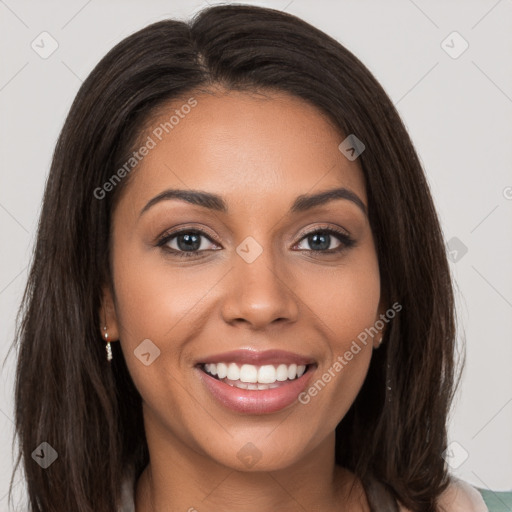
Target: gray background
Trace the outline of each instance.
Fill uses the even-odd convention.
[[[450,262],[456,284],[460,342],[465,335],[467,346],[467,364],[450,420],[451,453],[447,457],[454,474],[477,486],[497,490],[512,490],[512,269],[512,0],[450,1],[403,0],[385,1],[274,0],[248,3],[281,9],[299,16],[336,38],[364,62],[384,87],[398,109],[412,137],[427,174],[449,246]],[[199,1],[115,1],[85,0],[33,2],[25,0],[0,0],[1,67],[0,72],[0,233],[2,242],[0,246],[0,355],[3,362],[13,337],[15,316],[25,283],[44,185],[56,139],[75,94],[85,77],[115,43],[150,23],[168,17],[186,19],[207,3]],[[0,510],[7,510],[6,492],[13,465],[13,397],[15,352],[11,352],[1,372],[0,403]],[[55,52],[44,60],[31,46],[33,41],[42,48],[40,33],[47,31],[59,44]],[[18,495],[23,495],[23,482],[16,487]],[[50,39],[45,39],[44,48],[50,48]],[[469,47],[459,55],[466,41]]]

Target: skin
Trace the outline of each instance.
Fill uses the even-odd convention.
[[[288,211],[296,197],[342,186],[352,191],[368,207],[364,178],[358,160],[350,161],[337,149],[344,137],[317,109],[300,99],[280,93],[262,95],[218,90],[213,94],[196,94],[198,105],[157,144],[134,170],[113,215],[112,258],[114,294],[106,286],[100,316],[112,341],[119,340],[131,375],[142,397],[144,420],[151,462],[138,480],[135,494],[136,512],[196,510],[203,511],[323,510],[369,511],[361,486],[352,474],[334,464],[335,428],[357,396],[381,336],[377,335],[306,405],[296,403],[277,413],[256,415],[235,412],[214,401],[198,377],[197,359],[242,347],[256,350],[281,349],[312,357],[318,362],[312,382],[329,369],[364,329],[373,326],[390,305],[382,303],[378,261],[371,228],[364,212],[352,200],[336,199],[299,214]],[[152,198],[169,188],[202,190],[223,196],[230,212],[222,213],[174,199],[158,202],[141,214],[141,210]],[[190,259],[173,256],[155,243],[165,231],[184,228],[204,230],[200,249]],[[336,254],[314,254],[306,233],[328,227],[344,230],[357,244]],[[160,356],[147,367],[133,353],[144,339],[149,339],[160,349]],[[264,249],[258,258],[248,264],[235,250],[250,235]],[[236,455],[250,441],[262,456],[250,469]],[[150,125],[157,127],[188,99],[176,102]],[[344,244],[331,234],[330,249]],[[179,251],[177,236],[166,245]]]

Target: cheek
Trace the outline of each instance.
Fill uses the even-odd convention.
[[[130,257],[114,257],[114,279],[116,294],[116,311],[121,347],[131,377],[147,408],[148,413],[160,416],[160,420],[174,417],[180,408],[187,408],[191,398],[186,392],[182,381],[182,341],[191,335],[193,322],[188,320],[194,316],[194,307],[204,294],[204,290],[193,285],[185,272],[178,269],[171,272],[164,264],[155,262],[153,258],[136,250],[130,250],[118,254],[130,254]]]
[[[120,341],[127,366],[134,382],[141,395],[148,404],[162,404],[171,413],[190,401],[190,397],[184,390],[184,380],[190,373],[190,357],[186,352],[190,342],[197,337],[207,318],[208,293],[219,281],[220,276],[208,265],[199,265],[193,268],[170,263],[154,251],[150,255],[135,247],[114,254],[114,279],[116,294],[116,311]]]
[[[317,374],[301,399],[302,403],[316,411],[312,416],[324,418],[325,424],[322,429],[333,429],[346,413],[356,397],[365,379],[373,351],[373,342],[371,337],[365,330],[373,326],[378,318],[378,309],[380,298],[380,282],[378,264],[374,252],[359,252],[356,258],[347,261],[346,265],[331,268],[329,272],[309,280],[307,303],[311,305],[314,315],[319,318],[327,345],[324,352],[326,356],[317,370]]]
[[[148,338],[159,344],[164,344],[164,340],[182,339],[185,332],[190,333],[194,324],[191,319],[197,315],[206,291],[212,287],[218,279],[205,267],[192,269],[169,264],[161,257],[155,254],[148,255],[141,252],[133,251],[129,258],[118,258],[114,266],[114,279],[117,299],[116,310],[121,339],[130,345],[137,344]]]
[[[331,351],[338,354],[346,351],[353,339],[357,338],[365,329],[373,325],[377,319],[380,299],[380,279],[378,265],[375,255],[370,251],[361,251],[352,255],[341,266],[320,269],[315,275],[307,279],[307,288],[302,293],[305,301],[314,315],[318,317],[324,325],[325,333],[325,339],[329,340]]]

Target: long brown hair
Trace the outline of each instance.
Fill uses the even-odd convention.
[[[32,265],[20,310],[15,342],[19,351],[15,387],[15,423],[20,445],[15,471],[22,458],[31,512],[112,512],[118,505],[121,481],[127,467],[133,467],[138,477],[150,460],[142,420],[141,398],[131,379],[118,343],[113,344],[113,361],[109,366],[98,328],[102,284],[110,283],[109,247],[111,214],[128,177],[100,200],[93,192],[107,182],[135,148],[145,125],[165,102],[217,85],[234,90],[282,91],[306,100],[330,118],[341,134],[355,134],[367,147],[359,157],[366,184],[371,228],[375,239],[384,297],[403,306],[386,331],[382,348],[374,353],[365,383],[352,406],[336,429],[336,462],[354,472],[364,484],[371,503],[398,500],[413,511],[432,512],[449,479],[442,455],[447,443],[446,422],[455,387],[455,320],[452,284],[441,230],[426,178],[410,138],[394,106],[371,72],[339,42],[297,17],[276,10],[242,5],[225,5],[203,9],[190,23],[168,20],[152,24],[121,41],[96,66],[78,92],[58,140],[46,186]],[[45,470],[30,455],[44,441],[58,453],[58,459]]]

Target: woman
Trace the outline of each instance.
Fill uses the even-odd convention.
[[[81,87],[58,141],[47,186],[18,337],[20,351],[16,383],[16,422],[32,511],[252,511],[259,510],[384,511],[487,510],[477,490],[449,476],[443,454],[447,446],[446,421],[455,386],[454,353],[455,329],[452,287],[440,226],[423,171],[410,139],[390,99],[363,64],[335,40],[294,16],[269,9],[232,5],[202,10],[191,24],[169,20],[153,24],[122,41],[105,56]]]

